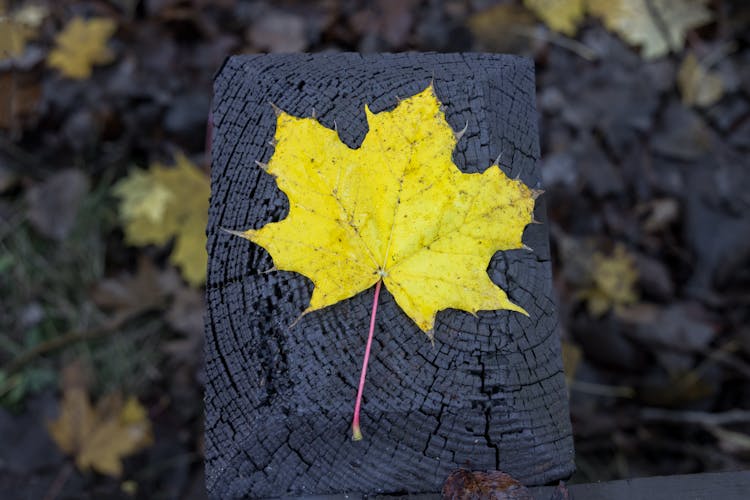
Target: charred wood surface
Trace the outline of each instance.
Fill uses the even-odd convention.
[[[451,127],[458,131],[469,125],[454,153],[454,161],[465,173],[485,170],[498,156],[505,173],[540,188],[539,155],[533,64],[528,60],[510,56],[471,54],[404,54],[392,55],[323,54],[276,56],[243,56],[230,58],[215,79],[212,191],[208,232],[208,314],[206,324],[206,465],[208,493],[214,498],[250,497],[348,492],[382,493],[439,491],[448,474],[456,468],[501,469],[527,484],[540,485],[566,477],[573,471],[573,446],[552,289],[544,198],[537,200],[536,218],[544,223],[527,227],[523,242],[533,249],[496,253],[487,272],[530,317],[508,311],[480,312],[477,317],[452,309],[437,314],[434,346],[383,289],[363,403],[362,426],[365,440],[352,443],[349,430],[373,295],[372,289],[329,308],[308,315],[290,327],[307,305],[313,284],[303,276],[288,272],[266,272],[274,266],[266,250],[220,230],[257,228],[287,216],[288,201],[273,179],[254,163],[269,161],[276,119],[271,103],[296,116],[312,116],[313,110],[322,124],[338,130],[341,140],[356,149],[367,132],[364,103],[376,112],[394,108],[400,97],[412,96],[433,81]]]

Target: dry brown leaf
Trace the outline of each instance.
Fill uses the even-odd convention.
[[[568,341],[562,341],[561,345],[562,349],[562,353],[563,367],[567,384],[570,386],[574,379],[579,365],[582,358],[582,349],[577,345]]]
[[[42,94],[42,89],[40,82],[36,76],[10,70],[0,72],[0,129],[16,130],[35,122]],[[0,27],[0,31],[4,28]]]
[[[49,54],[47,60],[50,66],[58,69],[64,76],[74,79],[85,79],[91,77],[93,65],[107,64],[114,59],[114,54],[107,46],[107,42],[117,29],[115,21],[108,18],[94,18],[87,20],[75,16],[56,37],[56,46]]]
[[[177,273],[171,268],[161,271],[148,257],[140,257],[136,274],[123,274],[117,277],[105,279],[98,283],[92,291],[91,296],[94,302],[100,307],[128,315],[151,308],[164,306],[167,298],[176,292],[183,286]]]
[[[481,45],[483,49],[501,52],[519,52],[531,44],[530,34],[534,28],[535,21],[532,14],[521,6],[513,4],[498,4],[488,9],[476,13],[469,18],[467,24],[474,37]]]
[[[201,359],[204,334],[205,294],[197,290],[184,287],[177,291],[172,304],[166,314],[165,318],[170,327],[184,336],[182,338],[166,341],[161,348],[175,359],[188,364],[200,363]]]
[[[153,441],[151,425],[145,410],[133,396],[124,401],[119,394],[112,394],[99,401],[96,408],[92,408],[88,395],[84,389],[79,387],[71,387],[64,391],[60,412],[57,419],[48,423],[48,432],[62,451],[75,457],[77,467],[84,472],[91,469],[108,476],[119,477],[122,473],[122,459],[150,445]]]
[[[569,36],[575,36],[579,24],[583,19],[585,14],[586,0],[524,0],[524,5],[535,13],[551,29]]]
[[[28,207],[28,219],[35,229],[45,236],[60,241],[65,240],[75,225],[78,213],[85,196],[88,192],[90,181],[88,176],[79,170],[71,168],[60,171],[50,176],[45,180],[27,190],[26,195],[26,200]]]
[[[442,498],[447,499],[482,499],[505,500],[533,500],[534,496],[524,485],[512,476],[499,470],[487,471],[469,471],[462,468],[451,473],[446,480],[442,489]]]
[[[581,362],[581,358],[584,357],[580,347],[573,343],[563,340],[562,343],[563,369],[565,373],[565,381],[568,385],[569,388],[576,376],[576,372],[578,371],[578,366]]]
[[[722,79],[717,73],[709,71],[697,58],[693,52],[689,52],[685,58],[677,74],[677,81],[681,94],[683,103],[689,106],[706,107],[712,105],[722,97],[724,89],[724,84]]]
[[[711,11],[706,6],[709,0],[586,0],[590,14],[600,17],[607,28],[616,33],[628,42],[641,47],[641,54],[644,59],[654,59],[668,54],[670,50],[679,51],[684,46],[685,36],[688,31],[710,22],[713,18]]]

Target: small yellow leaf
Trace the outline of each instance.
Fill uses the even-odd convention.
[[[122,459],[150,445],[153,441],[151,425],[145,410],[135,398],[131,397],[123,404],[121,396],[115,394],[103,399],[94,410],[85,391],[79,387],[70,387],[64,391],[59,418],[48,423],[48,432],[63,452],[74,456],[78,468],[82,471],[93,469],[102,474],[117,477],[122,474]]]
[[[290,207],[287,218],[244,233],[245,237],[267,249],[277,269],[297,272],[310,278],[315,285],[307,312],[318,310],[353,296],[382,280],[400,307],[424,332],[431,332],[437,311],[450,308],[468,311],[507,309],[524,313],[490,278],[486,270],[492,256],[498,251],[522,248],[522,231],[532,221],[535,193],[519,180],[509,179],[496,164],[479,173],[462,173],[451,160],[458,139],[446,120],[432,85],[422,92],[400,101],[394,110],[375,114],[364,106],[369,131],[358,149],[351,149],[339,139],[337,132],[323,126],[314,118],[300,118],[281,112],[276,119],[275,148],[266,170],[275,177],[279,189],[288,196]]]
[[[132,220],[142,218],[150,222],[158,224],[163,220],[169,203],[173,198],[173,193],[168,187],[156,181],[151,174],[137,169],[131,173],[127,179],[120,184],[120,188],[116,190],[116,194],[128,193],[127,200],[120,205],[120,212],[122,217],[127,220]]]
[[[75,16],[56,37],[56,46],[49,54],[47,60],[49,65],[59,70],[64,76],[74,79],[85,79],[91,76],[93,66],[106,64],[114,60],[114,54],[107,46],[107,42],[117,29],[115,21],[108,18],[95,18],[87,20]]]
[[[671,51],[679,51],[683,48],[686,33],[711,21],[713,16],[706,6],[708,0],[586,0],[590,14],[600,17],[608,29],[618,34],[626,41],[637,46],[641,46],[643,59],[653,59],[666,55]]]
[[[113,193],[120,199],[119,208],[120,217],[124,224],[125,240],[129,245],[142,246],[151,244],[164,245],[174,238],[174,246],[169,260],[179,267],[185,280],[193,286],[198,286],[205,281],[207,260],[205,231],[208,217],[208,203],[210,192],[209,179],[187,157],[180,153],[175,158],[175,167],[167,167],[155,162],[147,171],[136,169],[114,186]]]
[[[36,37],[39,26],[48,13],[47,9],[40,6],[28,5],[9,13],[4,3],[0,2],[0,60],[17,57],[22,54],[29,40]]]
[[[586,0],[524,0],[524,5],[531,10],[551,29],[569,36],[574,36],[580,23],[584,17],[585,11]]]
[[[592,259],[591,276],[591,286],[579,292],[578,297],[586,299],[589,312],[592,316],[599,317],[612,309],[619,314],[624,312],[627,306],[634,304],[638,301],[638,295],[636,289],[637,282],[639,277],[634,258],[628,253],[622,245],[617,245],[612,256],[607,256],[598,252],[593,255]]]
[[[715,73],[710,71],[699,62],[694,53],[690,52],[685,58],[678,72],[677,81],[681,92],[683,103],[689,106],[707,107],[711,105],[720,99],[723,94],[724,86],[722,79]]]

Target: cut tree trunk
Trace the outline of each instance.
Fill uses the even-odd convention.
[[[255,161],[267,162],[273,153],[275,115],[271,103],[296,116],[316,115],[323,125],[337,129],[342,141],[356,149],[367,132],[364,103],[374,112],[393,108],[400,98],[414,95],[433,82],[450,124],[456,131],[468,127],[454,154],[454,162],[464,172],[484,171],[500,155],[500,166],[512,179],[519,176],[529,187],[540,188],[533,63],[514,56],[474,54],[396,54],[392,55],[318,54],[231,57],[215,79],[212,191],[208,229],[208,311],[206,331],[206,465],[208,493],[214,498],[277,496],[286,494],[438,492],[449,473],[459,467],[481,470],[500,469],[533,486],[568,477],[573,471],[573,445],[551,279],[547,229],[543,197],[537,200],[536,219],[544,223],[527,227],[523,242],[533,250],[497,252],[487,269],[490,276],[530,317],[506,310],[481,312],[476,316],[450,309],[438,313],[433,344],[404,313],[384,287],[381,297],[362,410],[363,441],[351,442],[350,426],[373,297],[373,289],[294,322],[309,303],[313,283],[297,273],[273,271],[269,254],[259,246],[220,230],[257,228],[287,216],[288,199]]]

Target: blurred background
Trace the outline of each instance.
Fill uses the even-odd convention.
[[[213,75],[227,55],[241,53],[323,51],[489,51],[526,55],[536,61],[543,176],[549,212],[560,323],[577,453],[577,481],[738,469],[750,467],[750,57],[750,8],[745,0],[389,0],[360,1],[118,0],[104,1],[0,0],[0,498],[203,498],[202,437],[204,233],[209,192],[208,127]]]

